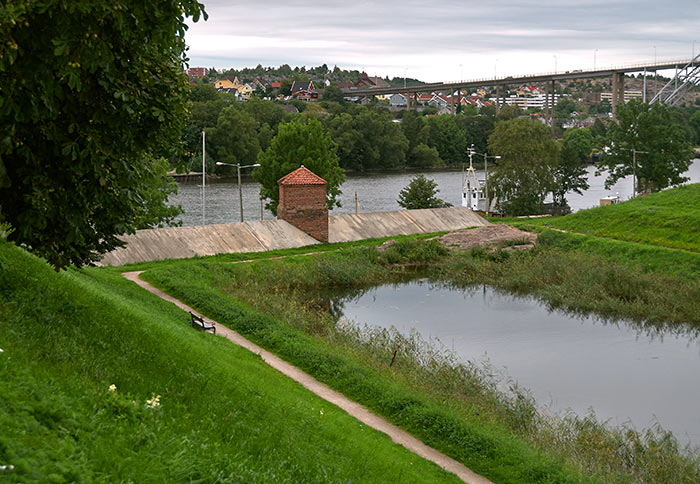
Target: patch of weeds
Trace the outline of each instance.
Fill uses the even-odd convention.
[[[447,255],[450,252],[438,241],[433,239],[427,240],[410,239],[395,242],[387,247],[380,255],[380,261],[384,264],[425,264],[434,262]]]

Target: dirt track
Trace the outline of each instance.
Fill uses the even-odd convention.
[[[459,249],[468,249],[479,246],[494,246],[508,242],[517,241],[526,241],[530,244],[534,244],[537,237],[536,234],[529,233],[504,224],[495,224],[476,228],[460,230],[451,232],[440,237],[438,239],[445,247]]]

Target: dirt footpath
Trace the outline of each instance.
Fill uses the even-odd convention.
[[[456,249],[468,249],[479,246],[496,246],[514,242],[518,242],[517,247],[525,249],[533,247],[538,235],[532,233],[523,231],[513,227],[503,224],[495,224],[493,225],[454,231],[437,238],[445,247]]]

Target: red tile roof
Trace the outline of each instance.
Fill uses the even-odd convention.
[[[328,183],[326,181],[309,170],[302,165],[301,167],[278,180],[278,184],[283,185],[319,185]]]

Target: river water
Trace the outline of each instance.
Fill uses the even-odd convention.
[[[569,409],[582,416],[592,409],[599,418],[615,424],[630,423],[638,429],[650,428],[657,420],[664,429],[672,431],[682,443],[700,444],[700,341],[697,329],[679,327],[677,331],[641,329],[638,325],[625,322],[609,323],[593,317],[575,317],[561,311],[551,311],[533,297],[518,297],[486,287],[467,290],[449,288],[422,280],[413,282],[375,287],[358,296],[339,297],[334,300],[334,306],[342,309],[342,317],[361,325],[394,327],[405,335],[415,329],[422,337],[455,352],[462,361],[487,361],[532,392],[538,404],[557,412]]]
[[[342,186],[341,207],[331,210],[332,214],[355,212],[355,193],[357,196],[359,213],[398,210],[402,208],[396,203],[400,192],[416,174],[422,174],[436,182],[439,190],[438,196],[456,206],[461,204],[461,192],[463,184],[462,172],[457,171],[350,174]],[[178,218],[185,225],[201,225],[236,222],[240,221],[240,210],[238,186],[236,182],[227,181],[208,184],[203,190],[200,183],[182,183],[178,185],[178,193],[170,197],[169,203],[181,205],[185,213]],[[581,195],[574,193],[567,194],[567,199],[573,211],[597,206],[601,197],[618,194],[624,200],[632,196],[632,181],[631,177],[620,180],[609,190],[604,188],[605,175],[596,176],[594,165],[587,167],[590,188]],[[248,178],[242,182],[244,220],[261,220],[261,211],[259,197],[259,185]],[[696,160],[685,175],[690,177],[690,182],[700,182],[700,160]],[[274,219],[273,215],[267,211],[263,211],[263,219]],[[483,172],[477,171],[479,178],[483,179]]]

